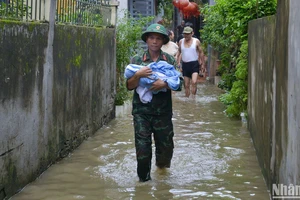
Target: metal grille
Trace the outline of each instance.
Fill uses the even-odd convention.
[[[24,21],[41,20],[45,20],[45,15],[44,10],[45,4],[45,0],[0,0],[0,18],[5,19],[20,20]]]
[[[111,9],[109,6],[109,1],[105,0],[57,0],[57,5],[56,20],[57,22],[81,25],[96,26],[109,25],[109,24],[111,20]]]
[[[144,17],[149,16],[153,16],[154,14],[154,0],[131,0],[129,4],[129,9],[132,17],[133,16],[135,18],[139,18],[139,16],[143,16]]]
[[[111,0],[56,0],[56,22],[68,24],[82,25],[91,26],[103,26],[111,25],[111,15],[112,9],[110,5]],[[50,0],[0,0],[0,18],[9,20],[30,21],[44,21],[49,20],[50,6]]]

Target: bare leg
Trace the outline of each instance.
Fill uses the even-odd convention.
[[[192,88],[191,91],[192,89],[192,94],[195,95],[196,95],[197,89],[197,83],[198,73],[193,73],[192,76],[192,81],[191,86],[192,84]]]
[[[188,97],[190,96],[190,80],[192,80],[188,77],[184,76],[184,82],[185,92],[185,96]]]

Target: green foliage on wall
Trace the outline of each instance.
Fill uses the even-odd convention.
[[[94,12],[96,11],[87,9],[81,12],[65,12],[58,14],[57,15],[57,22],[64,24],[73,24],[87,26],[94,26],[99,27],[103,26],[103,17],[100,13],[96,13]],[[99,11],[98,11],[96,12],[101,12]]]
[[[118,23],[116,29],[116,52],[117,60],[116,58],[117,68],[117,83],[116,88],[117,92],[115,100],[115,105],[123,105],[125,100],[129,99],[129,93],[126,87],[126,84],[124,76],[124,71],[126,67],[130,62],[130,58],[141,50],[139,46],[139,41],[141,41],[141,36],[143,31],[143,27],[144,27],[155,17],[141,17],[138,19],[132,17],[126,12],[124,16]]]
[[[162,25],[164,25],[167,29],[171,29],[172,27],[173,19],[173,15],[174,7],[171,0],[157,0],[158,2],[158,12],[160,12],[162,11],[163,16]]]
[[[29,18],[31,18],[31,7],[26,5],[25,5],[23,0],[16,0],[10,3],[8,2],[6,3],[5,1],[3,2],[0,1],[0,18],[13,19],[21,19],[27,15],[28,15]]]
[[[201,31],[201,35],[205,49],[209,44],[220,53],[221,64],[218,70],[218,74],[222,76],[222,80],[219,84],[220,88],[224,89],[227,93],[221,96],[221,100],[227,107],[226,112],[228,116],[237,117],[247,109],[247,80],[248,68],[247,57],[248,51],[245,43],[248,43],[248,22],[255,19],[275,14],[276,12],[276,8],[277,0],[215,0],[216,4],[214,5],[205,5],[201,11],[204,16],[204,27]]]
[[[248,55],[248,41],[246,40],[245,39],[241,47],[241,51],[237,60],[237,63],[235,72],[233,76],[235,77],[235,81],[233,82],[232,87],[230,91],[220,96],[220,100],[227,106],[226,111],[227,115],[231,117],[235,116],[239,116],[241,112],[245,112],[247,109],[248,92],[247,88],[248,86],[247,82],[248,72],[248,61],[247,63]]]

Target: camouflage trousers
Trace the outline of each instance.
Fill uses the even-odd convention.
[[[137,173],[140,181],[144,182],[151,179],[150,173],[151,169],[152,149],[152,132],[154,137],[155,146],[156,166],[160,168],[169,168],[171,164],[171,158],[172,160],[174,146],[173,139],[174,134],[173,130],[172,115],[162,115],[164,116],[138,114],[134,114],[133,117],[134,123],[135,141],[137,164]]]

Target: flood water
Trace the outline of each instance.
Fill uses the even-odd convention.
[[[130,110],[122,117],[118,117],[102,128],[92,137],[88,138],[81,146],[64,159],[53,165],[35,181],[27,186],[18,194],[12,197],[11,200],[74,200],[78,199],[91,200],[129,200],[134,199],[141,200],[156,199],[160,200],[179,199],[247,199],[264,200],[270,199],[269,194],[259,167],[255,152],[249,133],[241,121],[228,118],[223,114],[224,106],[217,100],[222,91],[212,84],[202,83],[198,85],[198,93],[195,99],[188,99],[184,97],[184,91],[173,93],[173,121],[175,134],[174,138],[175,148],[171,168],[165,171],[156,169],[153,158],[151,175],[153,180],[143,183],[138,182],[136,171],[136,164],[132,118]]]

